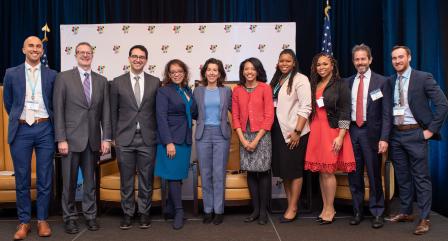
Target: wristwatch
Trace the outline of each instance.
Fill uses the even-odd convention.
[[[301,132],[301,130],[294,129],[294,132],[298,135],[300,136]]]

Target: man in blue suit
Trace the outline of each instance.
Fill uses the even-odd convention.
[[[415,70],[410,67],[411,55],[410,49],[405,46],[395,46],[392,50],[392,64],[397,73],[391,77],[393,92],[393,127],[390,138],[391,156],[395,169],[396,178],[398,185],[401,204],[399,213],[390,217],[390,222],[405,222],[415,220],[412,215],[414,194],[416,194],[418,207],[420,211],[420,220],[413,234],[419,235],[427,233],[430,227],[429,215],[431,210],[432,194],[432,186],[428,162],[428,139],[440,140],[439,131],[448,113],[448,100],[430,73]]]
[[[367,45],[361,44],[355,46],[352,50],[352,58],[354,66],[358,73],[348,78],[348,83],[350,87],[352,104],[350,133],[356,161],[356,172],[349,173],[349,181],[354,213],[353,217],[350,221],[350,225],[357,225],[363,220],[363,206],[365,186],[364,181],[364,167],[366,165],[369,182],[369,209],[373,217],[372,224],[372,228],[382,228],[384,221],[383,217],[384,207],[384,198],[382,186],[381,172],[382,154],[387,151],[391,126],[391,88],[386,78],[372,71],[369,67],[372,61],[371,50]]]
[[[31,201],[30,193],[31,179],[31,161],[33,148],[36,154],[37,194],[37,204],[38,234],[42,237],[51,236],[51,228],[47,222],[53,175],[53,160],[55,145],[54,141],[52,97],[53,85],[57,72],[41,65],[40,58],[43,53],[43,46],[41,40],[34,36],[30,36],[24,42],[22,50],[26,57],[25,63],[15,67],[7,69],[4,78],[4,105],[9,116],[8,139],[15,172],[16,194],[16,205],[20,223],[14,237],[15,241],[24,239],[30,231]]]

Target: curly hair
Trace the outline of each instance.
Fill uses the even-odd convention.
[[[174,60],[170,60],[166,65],[164,70],[163,77],[162,86],[164,86],[173,82],[170,76],[170,69],[172,65],[177,65],[180,67],[181,67],[184,72],[184,77],[181,83],[181,87],[186,87],[188,86],[189,78],[189,70],[187,65],[182,61],[178,59],[172,59]]]

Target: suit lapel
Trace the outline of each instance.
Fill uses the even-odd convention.
[[[140,109],[144,102],[145,101],[148,99],[148,96],[150,92],[150,86],[151,88],[150,84],[149,77],[145,72],[144,75],[144,81],[142,82],[144,85],[144,87],[143,94],[141,102],[139,109]]]
[[[22,102],[21,105],[24,106],[26,91],[26,83],[25,68],[25,64],[22,64],[19,69],[18,67],[19,74],[18,72],[19,80],[18,86],[20,90],[19,93],[23,96],[19,96],[19,98]]]
[[[226,97],[225,94],[226,94],[225,92],[225,88],[219,87],[218,88],[220,95],[220,110],[224,110],[223,109],[224,102],[226,98],[224,97]]]
[[[42,96],[45,106],[47,106],[47,93],[46,95],[47,89],[47,72],[45,67],[41,65],[41,86]]]
[[[377,84],[375,76],[375,75],[372,70],[371,73],[371,78],[370,78],[368,90],[367,95],[367,103],[366,110],[368,110],[371,103],[372,103],[372,99],[371,98],[370,93],[376,89],[377,89],[376,84]]]
[[[133,100],[131,100],[134,105],[135,108],[138,109],[139,109],[135,96],[132,84],[130,72],[129,72],[127,76],[127,80],[125,82],[125,88],[127,92],[128,90],[129,95],[128,96]],[[140,103],[143,103],[143,99],[142,102]]]
[[[205,112],[205,95],[206,87],[203,87],[199,89],[199,101],[200,99],[199,105],[200,110],[201,108],[201,113],[206,113]],[[203,116],[204,121],[205,119],[205,114]]]
[[[392,90],[392,94],[391,99],[392,97],[392,103],[394,107],[395,105],[395,96],[396,84],[397,74],[394,74],[392,77],[392,78],[391,82],[392,80],[391,86]]]
[[[413,91],[414,87],[414,70],[411,70],[410,78],[409,78],[407,95],[408,105],[410,106],[412,96],[411,91]]]

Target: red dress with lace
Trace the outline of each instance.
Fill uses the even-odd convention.
[[[326,108],[324,107],[319,108],[316,104],[316,112],[310,125],[310,129],[311,129],[307,146],[305,165],[305,170],[309,170],[315,172],[333,173],[338,170],[344,172],[351,172],[356,169],[356,165],[351,140],[348,131],[346,132],[341,149],[337,154],[332,150],[333,140],[339,135],[339,128],[331,128],[328,122]],[[321,97],[325,88],[325,87],[316,90],[316,99],[322,98]]]

